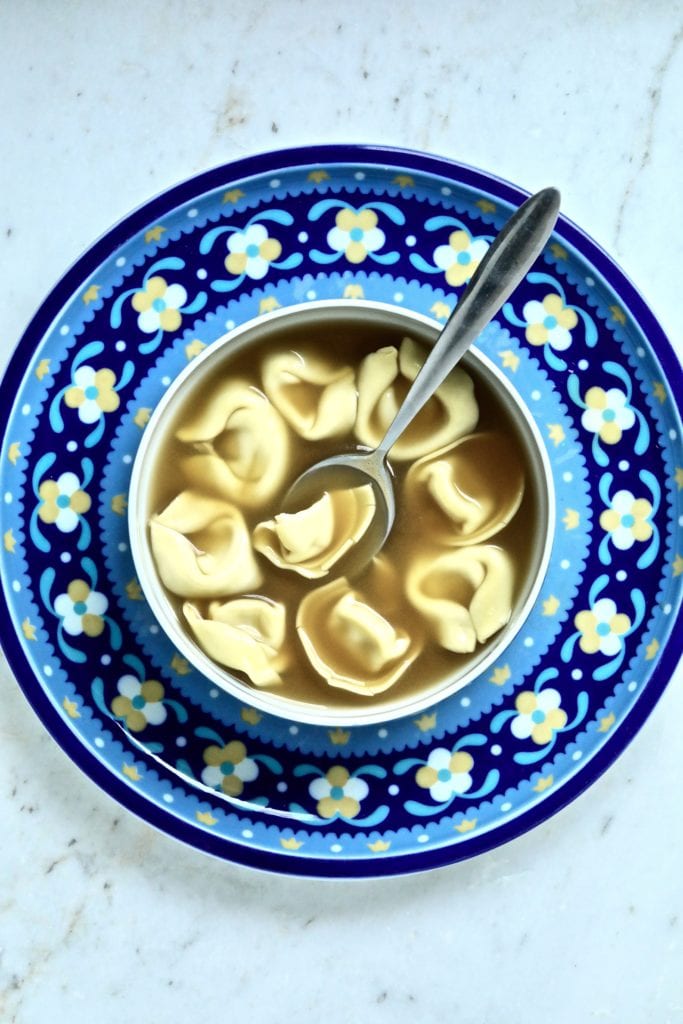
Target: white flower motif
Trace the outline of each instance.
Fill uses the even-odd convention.
[[[332,818],[337,814],[350,819],[357,816],[362,800],[368,795],[369,787],[365,781],[357,777],[352,777],[343,766],[336,765],[329,769],[325,776],[314,779],[309,786],[309,793],[312,798],[317,801],[317,811],[320,816],[327,819]]]
[[[344,208],[337,213],[335,220],[335,227],[328,232],[327,241],[332,249],[339,252],[344,252],[347,260],[352,263],[358,264],[364,261],[369,253],[377,251],[385,244],[385,233],[377,227],[378,219],[376,214],[373,210],[367,209],[356,211],[350,208]]]
[[[266,276],[270,263],[277,259],[281,253],[281,244],[275,239],[269,237],[265,226],[261,224],[252,224],[243,232],[233,232],[228,239],[227,246],[229,254],[226,258],[225,263],[228,272],[237,275],[243,274],[252,279],[259,280]]]
[[[177,283],[168,285],[165,278],[157,275],[148,279],[144,288],[136,292],[132,300],[133,307],[138,313],[138,326],[143,333],[154,334],[159,330],[174,331],[180,327],[182,321],[181,310],[188,298],[185,288]]]
[[[560,294],[550,293],[542,301],[534,300],[527,302],[523,308],[523,317],[527,323],[526,334],[527,339],[531,344],[538,345],[548,344],[557,351],[564,351],[570,347],[572,339],[571,330],[578,322],[576,311],[565,306]]]
[[[64,396],[65,403],[68,407],[77,409],[79,418],[83,423],[90,424],[97,422],[104,413],[111,412],[117,409],[120,403],[119,397],[115,389],[116,377],[110,369],[105,368],[97,370],[90,366],[84,365],[77,368],[73,375],[73,383],[66,391]]]
[[[166,708],[162,701],[164,694],[163,686],[155,681],[141,681],[130,673],[119,678],[117,686],[121,698],[115,698],[112,707],[115,713],[130,720],[127,724],[137,732],[147,724],[158,725],[163,723],[167,716]]]
[[[64,472],[55,480],[46,480],[40,485],[39,494],[41,501],[38,511],[38,515],[42,521],[50,524],[54,523],[61,532],[68,533],[73,532],[79,523],[80,515],[88,511],[91,505],[91,499],[81,488],[80,479],[72,472]]]
[[[202,781],[208,786],[215,789],[222,789],[227,795],[238,796],[242,793],[245,783],[253,781],[258,777],[259,769],[256,761],[247,756],[246,746],[240,741],[232,741],[223,747],[211,746],[204,753],[204,758],[206,765],[201,774]]]
[[[598,434],[603,442],[607,444],[615,444],[619,442],[623,431],[632,427],[635,422],[635,413],[628,403],[627,395],[616,387],[607,390],[593,386],[587,391],[584,400],[587,406],[580,419],[585,430]]]
[[[484,239],[472,239],[468,232],[461,229],[450,233],[448,244],[439,245],[434,251],[433,258],[435,265],[444,271],[447,283],[453,286],[458,286],[463,284],[471,278],[489,247],[489,243]]]
[[[603,529],[610,533],[612,542],[618,550],[629,550],[636,541],[646,541],[652,536],[653,528],[648,519],[653,510],[651,503],[646,499],[642,498],[636,499],[629,490],[620,490],[614,494],[611,500],[610,507],[604,510],[600,517],[600,524]]]
[[[432,799],[440,803],[451,800],[455,795],[462,795],[470,789],[472,784],[472,777],[470,773],[474,763],[470,754],[464,751],[451,751],[446,748],[435,748],[429,755],[426,765],[422,766],[416,774],[416,782],[420,787],[429,789]]]
[[[512,721],[511,730],[515,737],[522,740],[531,739],[539,745],[543,745],[549,742],[556,731],[564,727],[567,720],[566,713],[560,708],[561,696],[555,688],[546,688],[536,693],[532,691],[524,691],[517,696],[516,705],[518,713]]]
[[[589,609],[578,612],[573,622],[581,634],[579,645],[584,652],[591,654],[599,652],[606,656],[615,656],[621,651],[623,644],[622,638],[631,627],[631,621],[627,615],[618,612],[615,602],[609,598],[601,598]]]
[[[71,636],[78,636],[84,633],[89,636],[97,636],[104,630],[104,621],[102,617],[108,608],[108,601],[104,594],[91,589],[85,580],[72,580],[67,588],[67,592],[57,596],[54,603],[54,609],[56,613],[62,620],[64,630]]]

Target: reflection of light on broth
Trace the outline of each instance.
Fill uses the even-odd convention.
[[[476,583],[462,573],[457,574],[441,572],[434,572],[427,579],[423,588],[425,595],[434,599],[447,598],[465,606],[469,605],[476,589]]]
[[[438,681],[465,669],[475,655],[444,652],[406,598],[402,586],[408,564],[428,546],[434,547],[433,528],[437,519],[442,530],[449,519],[434,503],[403,501],[404,480],[413,462],[394,460],[392,464],[397,501],[396,523],[378,562],[353,581],[352,590],[384,616],[396,630],[424,646],[405,673],[391,686],[392,699],[404,700],[434,688]],[[249,380],[255,389],[263,391],[260,369],[265,359],[294,347],[304,357],[317,341],[315,328],[297,327],[295,340],[270,339],[260,346],[252,344],[226,356],[217,364],[210,384],[202,384],[201,398],[190,391],[167,426],[154,465],[148,515],[160,512],[188,484],[178,469],[190,455],[207,450],[207,444],[179,442],[174,433],[227,377]],[[288,627],[280,661],[286,663],[277,693],[292,699],[325,704],[333,708],[366,706],[370,698],[329,686],[312,667],[296,632],[296,613],[305,595],[327,583],[330,577],[310,580],[273,565],[266,557],[256,555],[264,583],[254,592],[286,607]],[[491,541],[511,554],[516,568],[515,601],[531,561],[531,545],[538,498],[517,424],[495,394],[495,387],[475,365],[466,369],[474,381],[479,417],[475,431],[496,430],[511,438],[525,466],[527,486],[518,513]],[[288,486],[304,469],[327,456],[360,448],[352,433],[309,442],[288,429],[291,437],[290,458],[284,480],[274,496],[259,506],[240,508],[251,533],[256,525],[275,516]],[[365,355],[387,345],[401,343],[392,328],[371,323],[365,332],[360,328],[326,326],[323,341],[326,354],[334,352],[340,365],[356,366]],[[214,449],[224,459],[247,459],[236,471],[246,481],[257,481],[267,462],[268,448],[260,447],[249,462],[250,447],[243,428],[224,432]],[[448,596],[467,606],[477,586],[463,575],[438,574],[427,581],[429,597]],[[405,436],[411,443],[442,428],[448,416],[440,405],[431,399]],[[312,384],[286,382],[287,401],[297,403],[302,416],[313,419],[323,389]],[[343,652],[335,635],[321,627],[320,648],[331,660],[347,661],[358,672],[362,672],[362,651]],[[478,479],[506,472],[505,458],[494,467],[473,466],[459,481],[463,490],[476,492]],[[404,380],[383,400],[390,404],[372,419],[378,428],[404,397],[410,383]],[[183,596],[168,594],[180,622],[189,633],[182,614]],[[208,616],[209,599],[192,601],[202,616]]]

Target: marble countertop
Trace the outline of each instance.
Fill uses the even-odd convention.
[[[680,877],[683,675],[680,669],[649,720],[619,761],[580,798],[531,833],[472,861],[415,877],[328,883],[264,875],[204,857],[155,832],[104,795],[63,755],[33,714],[3,661],[0,667],[0,875],[0,1021],[32,1024],[42,1021],[163,1022],[230,1016],[256,1024],[297,1019],[344,1024],[444,1020],[456,1015],[460,1024],[614,1022],[621,1024],[676,1024],[683,1019],[683,884]],[[3,269],[1,367],[38,303],[77,254],[122,214],[178,180],[245,154],[320,141],[378,143],[427,150],[495,172],[531,191],[550,183],[562,189],[564,211],[618,259],[681,352],[680,270],[683,263],[680,102],[683,91],[683,4],[613,0],[552,5],[535,0],[504,4],[393,1],[214,3],[26,0],[1,6],[0,258]]]

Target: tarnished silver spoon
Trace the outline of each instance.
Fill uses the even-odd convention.
[[[545,188],[528,199],[512,216],[490,246],[467,287],[432,348],[381,442],[372,450],[329,457],[314,465],[302,473],[286,494],[283,504],[285,511],[305,509],[327,491],[372,484],[378,505],[369,528],[339,564],[339,569],[348,574],[358,571],[379,552],[391,531],[396,511],[392,475],[387,463],[389,452],[406,429],[524,277],[544,247],[556,222],[560,204],[560,192],[553,188]]]

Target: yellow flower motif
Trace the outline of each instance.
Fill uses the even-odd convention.
[[[335,219],[335,227],[328,232],[327,239],[329,246],[338,252],[343,252],[349,263],[360,264],[372,253],[381,248],[385,240],[385,233],[377,227],[378,221],[376,213],[370,209],[364,209],[356,211],[346,206],[338,212]]]
[[[622,638],[628,631],[632,623],[626,614],[618,613],[615,602],[608,598],[601,598],[591,608],[578,612],[574,620],[574,624],[581,635],[579,642],[580,647],[586,654],[593,654],[599,652],[604,655],[613,656],[619,653],[623,644]]]
[[[227,796],[239,797],[243,791],[245,782],[253,781],[258,775],[258,767],[255,761],[247,756],[247,749],[241,741],[232,741],[223,747],[212,745],[205,749],[203,757],[207,767],[203,770],[201,778],[204,783],[212,788],[221,789]]]
[[[560,295],[555,293],[549,293],[541,302],[534,300],[527,302],[523,309],[523,316],[527,323],[525,334],[528,341],[532,344],[538,346],[548,343],[552,348],[561,351],[567,349],[571,343],[571,330],[578,322],[577,313],[573,309],[566,307]]]
[[[278,259],[282,251],[281,243],[273,238],[269,237],[266,228],[261,224],[252,224],[244,232],[236,231],[230,235],[227,243],[228,255],[225,260],[225,266],[228,272],[237,276],[245,275],[252,279],[261,279],[266,276],[270,263]]]
[[[68,472],[60,475],[57,480],[48,479],[42,482],[39,488],[39,496],[42,502],[38,509],[38,516],[45,524],[55,524],[63,532],[72,532],[78,524],[78,517],[88,511],[91,505],[91,500],[87,493],[79,488],[79,481],[74,473]]]
[[[126,726],[133,732],[140,732],[149,724],[160,724],[166,719],[166,709],[162,703],[164,696],[164,688],[161,683],[155,680],[148,680],[141,683],[137,678],[131,675],[126,675],[119,680],[118,685],[119,694],[112,702],[112,712],[119,718],[125,719]]]
[[[116,377],[112,370],[105,368],[95,371],[91,366],[80,366],[75,372],[73,378],[73,385],[66,390],[64,397],[65,404],[70,408],[78,409],[79,420],[88,424],[97,422],[102,414],[115,411],[120,403],[120,399],[115,389]]]
[[[635,422],[635,413],[629,406],[626,394],[615,388],[606,390],[597,386],[590,387],[584,397],[586,408],[582,415],[581,420],[583,427],[587,430],[597,434],[604,443],[610,445],[617,444],[621,439],[623,430],[631,428]]]
[[[642,498],[636,499],[630,491],[620,490],[611,498],[610,507],[602,511],[599,522],[602,528],[611,534],[612,543],[620,550],[629,550],[635,541],[647,541],[652,535],[654,529],[648,520],[654,510],[651,504],[647,499]]]
[[[329,769],[325,776],[316,779],[309,785],[309,793],[317,802],[317,812],[321,818],[328,819],[338,816],[347,819],[352,819],[358,815],[361,801],[368,794],[368,786],[362,779],[351,777],[347,769],[340,765],[335,765]]]
[[[440,803],[450,801],[457,795],[462,795],[470,789],[472,784],[471,770],[475,762],[470,754],[464,751],[454,751],[440,747],[431,751],[426,762],[418,770],[415,777],[417,785],[425,789],[429,789],[431,798]]]
[[[178,284],[169,285],[164,277],[157,275],[148,278],[144,288],[133,294],[132,305],[138,314],[138,327],[146,333],[155,333],[160,329],[164,331],[175,331],[180,327],[182,320],[180,310],[187,300],[187,293],[184,287]]]
[[[434,250],[433,257],[435,265],[445,271],[446,282],[454,287],[464,284],[473,276],[488,248],[488,242],[483,239],[473,239],[466,230],[458,229],[450,234],[448,244],[439,246]]]
[[[90,586],[85,580],[75,579],[70,582],[65,593],[58,595],[54,603],[54,610],[61,619],[64,630],[70,635],[77,636],[84,633],[90,637],[97,637],[103,632],[105,624],[103,616],[108,606],[107,598],[102,594],[92,590]]]
[[[514,736],[519,739],[530,739],[538,745],[544,745],[551,741],[555,732],[563,728],[568,720],[564,710],[560,708],[560,693],[556,690],[549,687],[538,692],[524,691],[518,694],[515,703],[518,714],[512,721],[511,730]]]

